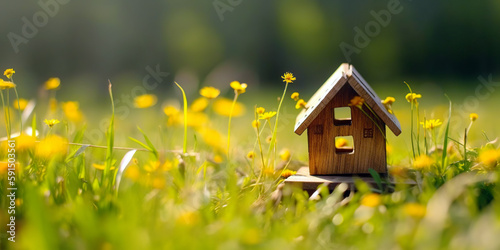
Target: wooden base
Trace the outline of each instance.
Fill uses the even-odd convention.
[[[304,190],[310,193],[310,194],[316,191],[318,186],[322,184],[327,184],[330,190],[331,191],[335,189],[339,184],[344,183],[348,184],[349,188],[347,189],[354,192],[355,190],[354,184],[356,179],[359,179],[374,187],[377,185],[374,179],[369,175],[310,175],[308,166],[299,168],[296,174],[289,177],[285,180],[285,185],[293,185],[301,187]],[[391,178],[389,178],[389,182],[396,185],[396,182]],[[411,185],[413,183],[406,183]]]

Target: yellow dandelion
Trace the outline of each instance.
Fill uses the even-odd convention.
[[[200,218],[200,217],[197,212],[192,211],[188,211],[180,214],[176,221],[178,224],[186,226],[193,226],[197,224],[199,222]]]
[[[59,88],[60,84],[60,79],[56,77],[48,79],[45,83],[45,89],[50,90],[55,90]]]
[[[497,164],[497,162],[500,157],[500,151],[496,149],[488,149],[480,152],[478,159],[479,162],[483,164],[486,168],[490,168],[490,169],[494,168]]]
[[[280,157],[282,161],[289,161],[291,156],[290,150],[286,148],[285,148],[280,151],[279,156]]]
[[[416,170],[426,170],[430,168],[433,163],[434,165],[434,160],[430,157],[424,154],[417,157],[416,158],[413,163],[413,168]]]
[[[223,162],[223,159],[221,155],[215,155],[213,158],[213,160],[214,162],[219,164]]]
[[[306,108],[307,102],[306,102],[302,99],[301,99],[297,101],[295,108],[297,109]]]
[[[14,101],[12,105],[15,108],[13,109],[18,109],[22,111],[25,109],[28,103],[28,100],[21,98],[19,100],[19,104],[17,100]]]
[[[299,99],[299,93],[297,92],[293,92],[295,93],[292,93],[291,97],[294,101],[298,101]]]
[[[170,116],[174,116],[180,113],[180,110],[173,106],[170,105],[165,107],[164,108],[163,110],[166,115],[170,117]]]
[[[208,86],[210,87],[204,87],[201,89],[200,90],[200,95],[206,98],[210,99],[214,99],[218,97],[220,93],[220,90],[216,88],[212,87]]]
[[[293,75],[293,74],[289,72],[285,72],[287,73],[284,73],[284,75],[280,77],[284,80],[282,81],[288,83],[294,83],[292,82],[296,80],[296,79]]]
[[[274,175],[274,168],[270,167],[266,167],[265,169],[264,167],[263,174],[267,176],[271,176]]]
[[[408,203],[406,203],[403,207],[403,213],[406,215],[416,218],[423,218],[426,214],[426,208],[425,206],[418,203],[412,202]]]
[[[205,127],[200,127],[195,129],[199,134],[202,139],[206,144],[219,152],[224,153],[225,153],[227,145],[225,142],[224,138],[220,133],[219,131],[203,126]],[[220,158],[220,159],[222,163],[223,158]],[[216,157],[214,157],[214,160],[216,160]]]
[[[19,136],[15,138],[16,143],[15,146],[17,151],[22,152],[24,151],[33,149],[35,146],[36,138],[34,137],[23,133]]]
[[[256,110],[257,114],[263,114],[265,112],[265,108],[261,107],[258,107]]]
[[[1,78],[0,80],[0,88],[1,90],[8,89],[16,87],[17,86],[13,83],[9,81],[3,81]]]
[[[49,109],[52,113],[56,111],[58,106],[58,103],[56,99],[54,98],[50,98],[49,103]]]
[[[368,207],[376,207],[380,205],[382,200],[380,195],[375,193],[371,193],[362,197],[361,202],[362,205]]]
[[[92,165],[95,169],[104,171],[106,167],[105,164],[101,164],[93,163]],[[117,167],[113,166],[109,169],[112,170],[117,169],[115,168]]]
[[[131,165],[128,167],[127,168],[124,174],[125,177],[134,181],[140,180],[139,179],[141,174],[140,170],[138,166],[134,164],[135,165]]]
[[[351,106],[355,106],[361,109],[363,105],[365,100],[361,97],[360,96],[356,96],[350,100],[350,104],[347,105]]]
[[[291,170],[287,169],[285,170],[281,173],[281,177],[285,178],[285,179],[291,176],[296,174],[296,171]]]
[[[155,105],[157,101],[157,99],[156,95],[150,94],[143,94],[145,95],[136,96],[134,99],[134,106],[137,108],[148,108]]]
[[[49,120],[45,119],[44,122],[47,125],[51,128],[55,125],[59,123],[60,123],[60,121],[56,119],[53,119]]]
[[[261,127],[260,126],[260,121],[259,120],[256,120],[252,121],[252,127],[257,128]]]
[[[417,98],[418,99],[419,99],[423,96],[420,94],[412,93],[408,93],[405,97],[405,99],[409,102],[413,102],[417,104],[418,104]]]
[[[271,112],[266,112],[262,114],[259,115],[259,119],[264,120],[268,120],[273,117],[277,114],[277,113],[273,111]]]
[[[66,139],[56,135],[51,135],[45,138],[36,145],[35,154],[37,156],[43,159],[51,159],[55,157],[67,155],[68,146],[68,142]]]
[[[478,114],[476,113],[471,113],[470,116],[470,120],[473,122],[477,120],[478,116]]]
[[[233,102],[234,101],[226,98],[219,98],[214,102],[213,106],[214,112],[222,116],[229,117],[230,115],[231,106]],[[242,116],[245,112],[245,107],[242,103],[238,102],[236,102],[234,106],[234,111],[233,109],[232,117],[237,117]]]
[[[161,165],[162,164],[158,161],[149,161],[148,163],[143,166],[144,170],[146,170],[148,172],[154,172],[159,169],[159,168]]]
[[[9,79],[11,79],[13,74],[15,73],[14,69],[10,68],[11,69],[7,69],[4,71],[4,75]]]
[[[388,96],[390,97],[386,97],[383,101],[382,99],[382,103],[387,110],[390,114],[393,114],[392,107],[392,105],[395,101],[395,99],[396,98]]]
[[[9,164],[8,162],[0,162],[0,174],[2,174],[6,173],[8,168]]]
[[[424,124],[424,122],[419,123],[423,126],[423,128],[432,130],[433,129],[437,127],[438,127],[443,124],[440,120],[441,119],[433,119],[429,120],[426,120]]]
[[[235,92],[236,95],[242,94],[246,92],[247,84],[245,83],[241,83],[237,81],[234,81],[230,83],[231,88],[233,88]]]
[[[155,178],[154,176],[152,183],[152,187],[156,189],[161,189],[165,187],[166,183],[165,179],[164,177],[156,176]]]
[[[74,122],[78,122],[82,121],[83,117],[83,115],[79,109],[79,103],[74,101],[67,101],[69,102],[65,102],[61,103],[61,107],[66,118],[70,121]]]
[[[195,112],[200,112],[204,110],[205,110],[209,103],[209,101],[208,99],[204,97],[200,97],[200,98],[195,99],[192,103],[190,107],[190,111],[191,110]]]
[[[247,158],[252,159],[254,159],[256,155],[254,151],[251,151],[247,153]]]
[[[340,148],[348,146],[348,141],[345,139],[341,137],[339,139],[338,137],[335,141],[335,146],[336,148]]]

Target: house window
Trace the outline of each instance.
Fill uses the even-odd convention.
[[[339,136],[335,137],[335,152],[338,154],[350,154],[354,153],[354,141],[352,136]]]
[[[351,112],[351,108],[349,107],[337,107],[339,108],[334,108],[334,125],[337,126],[351,125],[352,121]]]
[[[373,138],[373,128],[364,128],[363,133],[363,137],[366,138]]]

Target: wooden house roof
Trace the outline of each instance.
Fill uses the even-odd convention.
[[[382,103],[381,100],[373,90],[353,66],[345,63],[340,66],[310,99],[307,103],[306,108],[298,115],[295,126],[295,133],[301,135],[334,97],[343,86],[348,83],[365,101],[366,104],[370,106],[375,113],[397,137],[401,132],[401,127],[398,120],[394,115],[389,113]]]

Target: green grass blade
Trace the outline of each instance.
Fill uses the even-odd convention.
[[[128,137],[129,139],[138,144],[142,147],[149,151],[153,152],[153,149],[151,148],[147,145],[138,140],[131,137]]]
[[[154,146],[153,144],[143,130],[138,126],[137,127],[138,129],[142,134],[146,142],[149,147],[151,152],[156,156],[154,157],[158,160],[159,159],[159,155],[157,150]]]
[[[446,166],[447,162],[447,154],[448,140],[449,130],[451,118],[452,106],[452,102],[450,98],[446,95],[445,95],[446,97],[449,101],[449,110],[448,119],[445,131],[444,138],[443,146],[442,163],[442,168],[443,170]],[[440,173],[443,174],[445,173]]]
[[[110,122],[106,136],[107,138],[107,146],[106,161],[106,165],[104,170],[103,177],[104,180],[108,180],[109,173],[112,166],[113,158],[114,136],[114,120],[115,112],[114,101],[112,91],[112,85],[110,81],[108,80],[109,83],[108,88],[109,93],[111,102],[112,110],[112,115],[110,121]]]
[[[133,158],[133,157],[137,150],[130,150],[125,154],[120,163],[120,165],[115,177],[113,184],[117,192],[116,191],[116,195],[118,193],[118,189],[121,181],[121,179],[127,167]]]
[[[187,105],[187,100],[185,92],[181,86],[176,82],[174,82],[181,91],[183,96],[183,103],[184,121],[184,132],[183,149],[183,153],[186,154],[187,152]]]

